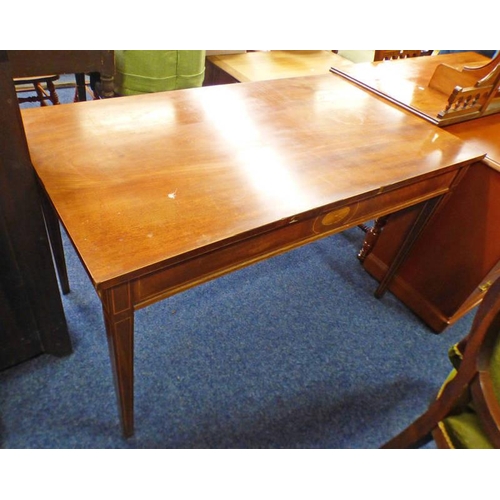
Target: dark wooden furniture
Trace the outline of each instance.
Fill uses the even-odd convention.
[[[485,160],[477,164],[467,172],[462,183],[427,227],[390,286],[390,290],[431,327],[437,334],[468,312],[480,302],[489,285],[500,272],[500,234],[497,223],[500,214],[500,114],[446,126],[446,130],[469,144],[483,148],[488,154]],[[482,66],[487,59],[474,53],[429,57],[400,61],[384,62],[376,78],[378,88],[389,93],[391,83],[386,80],[389,74],[407,90],[408,104],[419,106],[417,96],[442,60],[453,66],[454,60],[459,67],[473,65]],[[368,242],[371,252],[363,262],[364,268],[377,279],[381,280],[396,254],[399,244],[416,217],[416,213],[409,209],[390,217],[377,240]],[[363,71],[372,84],[375,80],[373,69],[376,73],[380,67],[376,65],[365,65]]]
[[[42,353],[65,355],[71,353],[71,345],[63,310],[41,209],[37,182],[31,163],[8,59],[5,51],[0,51],[0,106],[2,110],[0,117],[0,184],[2,188],[0,201],[0,370]]]
[[[23,96],[18,93],[18,103],[35,102],[39,102],[41,106],[47,105],[47,101],[49,101],[54,105],[59,104],[59,99],[55,87],[54,82],[59,79],[59,75],[42,75],[42,76],[19,78],[14,78],[14,84],[19,87],[24,86],[32,86],[35,93],[35,95]],[[47,91],[46,91],[43,86],[45,84]],[[24,90],[20,88],[19,90]]]
[[[11,70],[14,77],[28,77],[34,75],[57,74],[75,74],[76,76],[79,100],[86,101],[86,93],[83,75],[89,73],[99,73],[99,83],[95,89],[102,98],[114,97],[114,52],[109,50],[8,50],[8,54],[11,65]]]
[[[133,359],[134,311],[200,283],[374,218],[418,203],[422,217],[402,247],[406,252],[434,208],[455,188],[469,166],[485,156],[482,150],[469,147],[445,131],[436,138],[433,126],[366,93],[342,79],[328,74],[317,76],[194,89],[88,102],[82,105],[27,109],[22,112],[33,164],[46,193],[81,258],[102,303],[124,435],[133,434]]]
[[[479,303],[488,287],[500,272],[500,234],[498,230],[498,219],[500,215],[500,164],[489,157],[497,155],[494,148],[498,148],[498,139],[500,132],[500,118],[491,116],[474,122],[474,126],[463,124],[447,129],[471,143],[480,144],[490,152],[487,158],[470,169],[465,176],[463,183],[427,227],[391,285],[390,290],[418,315],[436,332],[441,332],[449,325],[455,322]],[[364,261],[364,268],[377,279],[381,279],[397,250],[398,243],[411,225],[415,214],[411,209],[390,217],[370,255]]]
[[[468,335],[457,347],[457,353],[460,358],[456,371],[443,387],[438,396],[425,413],[395,437],[385,444],[382,448],[406,448],[422,446],[434,438],[439,447],[446,448],[462,446],[475,442],[485,447],[500,448],[500,408],[498,380],[498,353],[500,337],[500,280],[497,280],[488,292],[476,314],[472,327]],[[454,426],[450,418],[461,423],[461,436],[453,432]]]
[[[260,81],[296,77],[324,74],[328,73],[331,66],[344,67],[352,64],[351,62],[331,51],[323,50],[290,50],[288,51],[253,51],[245,53],[235,54],[212,55],[206,58],[206,73],[204,85],[210,85]]]

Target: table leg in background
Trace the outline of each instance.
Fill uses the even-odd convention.
[[[413,245],[423,230],[437,207],[444,196],[439,196],[423,203],[419,214],[413,226],[411,227],[395,257],[391,263],[386,273],[375,292],[375,297],[380,298],[382,297],[390,284],[391,281],[408,255]]]

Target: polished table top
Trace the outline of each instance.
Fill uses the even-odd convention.
[[[488,165],[500,171],[500,113],[448,126],[446,130],[462,140],[487,152],[487,157],[490,161]]]
[[[260,51],[237,54],[226,54],[209,56],[208,60],[240,82],[250,82],[276,79],[327,74],[332,66],[342,68],[350,66],[352,62],[328,50],[278,50],[276,51]]]
[[[468,145],[446,132],[361,90],[339,77],[330,74],[321,76],[195,89],[23,110],[22,114],[33,164],[56,210],[97,288],[104,288],[204,252],[293,222],[324,207],[331,207],[371,194],[384,192],[482,156],[484,151]]]

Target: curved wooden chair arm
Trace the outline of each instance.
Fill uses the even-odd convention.
[[[466,339],[463,356],[454,378],[445,385],[438,397],[430,406],[427,411],[401,432],[382,446],[382,448],[410,448],[425,445],[431,439],[432,433],[443,419],[452,414],[463,401],[469,390],[474,408],[489,439],[494,447],[500,448],[500,405],[495,393],[490,367],[494,348],[500,340],[500,279],[497,279],[486,294],[476,314],[470,331]]]

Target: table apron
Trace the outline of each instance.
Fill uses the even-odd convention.
[[[459,168],[428,178],[416,183],[381,193],[376,193],[371,197],[320,211],[301,220],[299,216],[287,219],[287,224],[207,252],[131,280],[134,309],[139,309],[172,295],[228,273],[319,239],[342,231],[366,221],[406,208],[447,193],[454,183],[455,178],[461,169]]]

